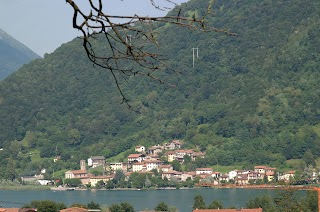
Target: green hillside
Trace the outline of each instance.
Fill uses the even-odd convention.
[[[169,25],[159,25],[157,29],[162,54],[169,58],[167,63],[181,74],[172,73],[168,70],[158,74],[169,84],[174,84],[175,87],[160,84],[149,79],[133,76],[127,83],[121,82],[125,93],[136,112],[131,111],[125,104],[121,104],[121,97],[109,72],[92,66],[86,57],[80,40],[76,39],[62,46],[42,60],[36,60],[25,66],[0,83],[0,143],[4,150],[0,155],[0,160],[16,160],[19,167],[31,171],[36,168],[27,164],[32,159],[28,155],[30,150],[37,150],[43,160],[59,154],[69,161],[68,167],[76,167],[79,160],[95,155],[113,156],[138,144],[147,146],[167,141],[171,139],[183,139],[188,147],[200,149],[207,152],[207,165],[223,165],[240,164],[247,166],[258,164],[268,164],[279,167],[283,166],[285,160],[302,159],[309,164],[313,164],[315,158],[320,157],[320,110],[318,106],[320,101],[319,77],[320,51],[320,31],[319,26],[320,2],[308,0],[276,1],[269,0],[253,1],[228,0],[216,2],[209,20],[210,25],[237,33],[236,37],[218,33],[201,33]],[[183,14],[204,14],[208,3],[204,0],[193,0],[181,6]],[[192,47],[199,47],[199,57],[192,68]],[[101,46],[98,38],[96,45]]]
[[[27,63],[34,59],[39,58],[41,57],[22,44],[18,41],[13,38],[5,32],[4,31],[0,29],[0,80],[2,80],[12,73],[13,72],[19,69],[22,65]]]

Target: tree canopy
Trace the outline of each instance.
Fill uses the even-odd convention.
[[[158,83],[131,76],[130,79],[121,81],[136,113],[118,103],[122,101],[112,78],[104,69],[92,66],[78,39],[63,45],[54,52],[41,59],[29,63],[0,83],[0,149],[0,178],[11,178],[4,173],[33,175],[46,166],[48,170],[77,169],[79,160],[87,158],[91,155],[102,155],[107,158],[129,150],[136,145],[150,146],[176,139],[184,140],[188,147],[206,151],[206,158],[194,161],[198,167],[205,166],[240,164],[247,168],[257,164],[266,164],[280,168],[286,165],[286,161],[298,160],[311,166],[320,154],[320,124],[318,104],[320,100],[318,81],[320,73],[318,69],[319,59],[320,31],[318,26],[319,2],[296,0],[283,2],[267,0],[259,1],[240,1],[236,3],[230,1],[216,1],[213,7],[216,15],[207,17],[212,26],[225,27],[231,31],[236,32],[238,36],[229,36],[219,33],[201,33],[172,25],[158,25],[156,29],[162,54],[171,59],[166,62],[177,70],[182,70],[180,74],[173,74],[168,70],[158,75],[174,86],[158,86]],[[207,8],[207,0],[192,0],[186,4],[180,5],[185,15],[197,13],[204,15]],[[195,46],[199,48],[199,57],[192,68],[192,50]],[[100,52],[104,52],[103,46],[98,37],[94,42]],[[64,160],[53,164],[52,159],[57,155],[63,156]],[[122,65],[138,67],[135,63]],[[195,169],[189,163],[187,169]]]
[[[74,0],[65,0],[72,8],[74,12],[73,19],[73,28],[82,31],[83,46],[89,59],[93,64],[108,70],[111,74],[124,101],[128,101],[120,86],[119,77],[128,78],[133,75],[141,75],[157,81],[161,83],[165,83],[162,78],[158,77],[154,72],[160,69],[169,68],[164,62],[165,59],[158,50],[159,46],[157,38],[157,28],[160,25],[175,25],[179,27],[201,31],[210,31],[221,32],[232,35],[234,33],[230,33],[225,30],[215,28],[208,25],[206,20],[207,16],[211,11],[213,1],[209,1],[206,12],[201,15],[195,12],[192,14],[186,13],[173,1],[163,0],[166,6],[161,6],[161,1],[156,2],[152,0],[149,1],[156,9],[163,10],[172,9],[168,15],[161,17],[145,16],[141,16],[137,14],[131,15],[111,15],[104,9],[108,7],[108,3],[101,1],[87,0],[90,10],[86,13],[85,9],[80,7]],[[99,51],[93,42],[98,36],[101,41],[108,51]],[[125,63],[137,63],[138,68],[131,66],[124,66]]]

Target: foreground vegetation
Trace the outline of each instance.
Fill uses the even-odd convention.
[[[109,158],[125,151],[130,152],[135,145],[149,146],[175,139],[185,140],[186,147],[198,149],[207,153],[206,166],[224,165],[239,165],[245,168],[257,164],[267,164],[273,167],[286,168],[285,161],[298,159],[302,161],[302,166],[315,165],[315,159],[320,156],[320,92],[318,88],[320,76],[319,68],[320,56],[320,30],[318,26],[319,1],[305,0],[279,1],[266,0],[258,1],[217,1],[214,5],[214,16],[208,17],[211,26],[228,29],[238,36],[228,36],[217,33],[199,33],[172,26],[157,25],[158,38],[161,54],[169,58],[168,65],[182,74],[171,74],[169,69],[157,74],[166,82],[175,86],[160,85],[156,82],[133,76],[128,82],[119,81],[134,110],[120,104],[121,98],[109,72],[92,66],[88,60],[78,39],[62,46],[54,52],[25,66],[5,80],[0,82],[0,178],[12,179],[12,175],[32,175],[45,168],[52,174],[54,170],[77,169],[80,159],[86,159],[93,155],[102,155]],[[205,14],[208,0],[192,0],[181,6],[181,13]],[[191,49],[197,46],[200,52],[193,68]],[[58,155],[62,157],[62,161],[54,164],[51,159]],[[96,51],[105,51],[97,38],[93,44],[101,47]],[[127,63],[123,66],[134,67]]]
[[[311,212],[318,211],[318,206],[317,193],[314,191],[307,191],[305,196],[297,195],[293,189],[287,189],[283,190],[279,190],[274,197],[268,195],[258,196],[253,199],[249,200],[246,204],[246,208],[262,208],[264,212],[282,212],[287,211],[294,212],[298,212],[302,211],[307,212]],[[91,209],[99,209],[104,212],[134,212],[135,210],[133,206],[129,202],[124,202],[113,204],[109,206],[99,206],[101,205],[90,201],[87,205],[79,204],[73,204],[69,207],[77,207]],[[47,200],[42,201],[33,201],[30,203],[23,206],[23,207],[27,208],[29,207],[38,209],[37,212],[56,212],[67,207],[65,204]],[[217,200],[214,200],[207,206],[202,196],[198,194],[194,198],[193,209],[221,209],[225,208],[221,202]],[[177,212],[178,210],[173,206],[169,206],[164,202],[160,202],[155,206],[154,211],[164,211]],[[231,208],[237,208],[235,207],[228,207]]]
[[[256,197],[250,200],[246,204],[246,208],[262,208],[264,212],[296,212],[304,211],[305,212],[311,212],[318,211],[318,205],[317,193],[314,191],[307,191],[305,196],[300,196],[296,194],[294,189],[289,188],[284,190],[278,190],[275,196],[273,197],[269,195],[264,195]],[[214,199],[207,207],[201,195],[197,195],[194,199],[193,209],[207,209],[205,208],[212,209],[216,209],[220,208],[220,209],[224,208],[222,203]]]

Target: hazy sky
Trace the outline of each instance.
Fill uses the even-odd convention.
[[[73,12],[70,6],[66,2],[65,0],[0,0],[0,28],[25,45],[41,56],[45,53],[50,53],[52,52],[63,43],[70,41],[77,36],[80,35],[78,31],[72,28],[72,18]],[[168,11],[163,11],[157,10],[150,4],[150,0],[102,0],[105,2],[105,7],[110,14],[133,15],[133,14],[154,16],[166,14]],[[76,0],[81,6],[86,7],[87,0]],[[186,0],[172,0],[179,4],[188,1]],[[164,0],[155,0],[156,3],[163,5]]]

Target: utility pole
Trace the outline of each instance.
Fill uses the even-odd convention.
[[[194,47],[192,48],[193,54],[193,68],[194,66],[195,57],[198,58],[199,56],[198,51],[199,53],[199,49],[197,46],[196,48]],[[196,56],[195,53],[195,49],[196,51]]]
[[[129,45],[133,45],[131,43],[132,37],[132,35],[126,35],[126,43],[129,43]]]

